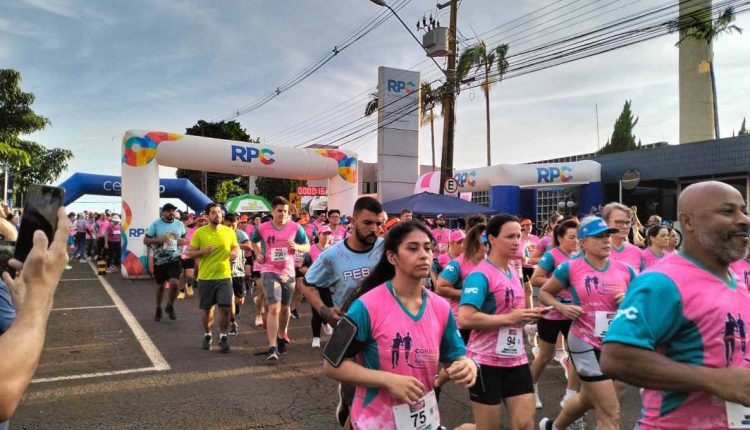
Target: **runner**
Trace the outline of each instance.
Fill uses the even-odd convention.
[[[360,281],[368,276],[381,257],[383,240],[377,237],[382,225],[380,214],[384,211],[378,201],[371,197],[360,197],[354,204],[352,219],[353,232],[345,240],[325,250],[310,267],[305,276],[305,284],[312,288],[305,289],[305,295],[312,308],[316,310],[324,321],[331,322],[338,320],[343,314],[341,310],[345,302]],[[339,390],[340,399],[337,408],[337,419],[340,425],[345,426],[354,396],[354,386],[342,384]],[[333,306],[329,306],[322,301],[318,289],[330,288]]]
[[[663,258],[666,254],[665,250],[669,243],[669,237],[672,231],[668,227],[660,225],[653,225],[647,229],[647,237],[649,246],[642,251],[642,256],[645,267],[651,267]]]
[[[153,247],[154,270],[153,274],[156,285],[156,311],[154,320],[158,322],[162,316],[162,306],[165,284],[169,283],[169,296],[164,310],[172,321],[177,318],[174,308],[174,303],[178,293],[179,281],[182,269],[180,248],[185,244],[186,230],[182,222],[175,219],[176,206],[168,203],[162,207],[161,217],[155,221],[147,228],[143,242],[146,245]]]
[[[579,390],[580,382],[577,374],[569,361],[564,359],[565,353],[564,348],[556,348],[556,345],[560,345],[560,336],[567,339],[572,320],[564,315],[554,310],[550,310],[537,323],[537,335],[538,341],[531,370],[534,383],[536,408],[542,408],[542,403],[538,394],[538,383],[544,370],[551,360],[559,354],[561,364],[566,367],[567,385],[563,401],[572,396]],[[535,287],[541,287],[551,276],[554,269],[563,263],[570,260],[572,255],[578,251],[577,222],[570,220],[559,223],[554,235],[553,248],[546,252],[538,264],[531,278],[531,284]],[[572,304],[572,297],[569,291],[564,290],[554,298],[564,304]]]
[[[193,224],[190,224],[185,235],[185,244],[182,250],[182,266],[183,270],[180,281],[181,289],[185,289],[188,296],[194,296],[194,290],[193,285],[195,281],[196,259],[192,258],[188,256],[191,241],[194,234],[197,229],[204,226],[209,222],[206,216],[201,216],[194,218]]]
[[[264,304],[265,298],[263,288],[261,273],[261,266],[257,254],[253,251],[253,260],[250,272],[251,277],[254,287],[255,294],[253,299],[256,311],[255,322],[255,326],[264,326]],[[251,238],[253,234],[261,224],[262,218],[260,214],[256,214],[252,216],[252,224],[248,224],[246,231]]]
[[[596,410],[597,430],[617,430],[619,426],[619,401],[614,382],[600,370],[599,360],[603,339],[609,323],[615,315],[629,284],[636,275],[633,269],[626,264],[609,258],[612,246],[610,235],[620,234],[620,229],[608,227],[602,218],[589,216],[581,221],[578,231],[578,237],[583,256],[563,263],[554,270],[553,275],[544,285],[540,294],[541,302],[563,315],[574,320],[568,335],[568,347],[571,360],[581,380],[581,392],[565,400],[562,410],[555,420],[543,418],[539,424],[540,430],[564,429],[592,408]],[[568,305],[555,298],[566,289],[570,291],[573,303]]]
[[[412,210],[408,209],[403,209],[400,214],[400,221],[411,221],[413,218],[413,214]]]
[[[610,228],[615,228],[620,231],[611,235],[611,248],[610,259],[622,262],[631,266],[637,274],[645,268],[640,248],[634,245],[630,244],[627,240],[632,224],[633,213],[631,209],[626,206],[619,203],[608,203],[602,210],[602,217]]]
[[[107,251],[107,261],[108,267],[107,272],[111,273],[119,271],[121,255],[121,232],[120,219],[119,215],[115,214],[112,216],[105,232],[105,248]]]
[[[435,258],[431,270],[431,274],[433,285],[437,285],[439,277],[443,269],[453,260],[457,258],[462,254],[465,235],[462,230],[456,229],[458,230],[451,230],[446,235],[448,238],[448,246],[446,252]]]
[[[331,231],[331,245],[334,245],[339,242],[344,240],[346,237],[346,228],[340,224],[341,217],[339,209],[330,209],[328,212],[328,219],[329,223],[328,226]]]
[[[331,232],[329,226],[323,226],[317,236],[317,241],[305,255],[303,263],[299,270],[303,275],[306,274],[310,266],[316,261],[319,256],[330,244]],[[323,320],[314,308],[311,307],[312,311],[311,326],[313,336],[312,343],[312,348],[320,348],[321,338],[321,326],[326,325],[326,334],[332,334],[332,329],[328,323],[324,324]],[[333,307],[333,304],[329,288],[321,288],[317,290],[321,299],[327,307]]]
[[[689,185],[678,198],[678,213],[683,239],[683,249],[649,269],[635,280],[608,331],[602,357],[602,368],[606,373],[624,381],[644,388],[642,415],[637,425],[639,429],[711,429],[748,428],[747,419],[750,409],[740,405],[750,405],[750,353],[740,348],[742,341],[738,324],[741,319],[747,320],[750,307],[750,296],[742,279],[736,279],[729,270],[729,265],[742,259],[747,253],[750,231],[750,223],[742,195],[730,185],[713,181]]]
[[[563,216],[556,212],[548,218],[545,227],[545,234],[539,241],[533,253],[529,259],[529,264],[536,265],[546,252],[554,248],[554,237],[556,229],[559,223],[563,221]]]
[[[436,218],[436,228],[432,229],[432,234],[436,241],[437,245],[437,249],[435,253],[436,258],[441,255],[443,255],[448,251],[450,239],[449,235],[452,231],[445,227],[446,221],[444,215],[438,214]]]
[[[230,262],[238,257],[239,249],[235,233],[229,228],[222,224],[223,212],[220,205],[216,203],[209,203],[204,211],[208,214],[208,224],[196,230],[193,235],[188,253],[189,258],[200,259],[199,268],[197,276],[200,300],[199,306],[202,311],[202,324],[204,331],[204,336],[202,346],[203,350],[210,350],[212,339],[212,329],[214,318],[214,307],[218,304],[219,312],[219,326],[220,330],[219,343],[222,353],[230,353],[228,335],[230,309],[233,303],[233,294]]]
[[[465,356],[465,348],[456,332],[456,326],[448,305],[434,294],[422,288],[422,280],[428,275],[432,256],[432,237],[428,228],[419,222],[401,222],[386,235],[384,253],[370,275],[361,284],[347,313],[347,318],[357,326],[356,336],[339,367],[334,367],[328,362],[324,361],[324,373],[333,379],[357,386],[352,411],[352,427],[356,429],[438,429],[440,418],[434,388],[435,378],[440,362],[447,366],[446,373],[451,380],[468,387],[472,386],[476,379],[477,365]],[[410,339],[414,355],[410,356],[405,351],[405,357],[397,363],[390,362],[392,338]]]
[[[231,261],[231,271],[234,303],[230,308],[230,320],[229,335],[238,335],[238,325],[236,321],[240,314],[241,310],[241,306],[244,302],[246,293],[245,268],[245,252],[252,249],[246,232],[238,228],[238,218],[236,214],[229,213],[225,216],[223,224],[234,231],[240,251],[235,259]]]
[[[488,252],[487,239],[484,233],[486,228],[486,224],[478,224],[468,231],[464,239],[463,253],[453,260],[451,260],[441,273],[436,286],[436,293],[447,299],[450,305],[455,319],[458,320],[459,303],[462,295],[463,283],[467,276],[482,262]],[[468,342],[471,330],[462,328],[459,322],[461,336],[465,343]]]
[[[489,255],[465,279],[459,307],[459,327],[472,330],[467,346],[467,355],[479,364],[479,383],[470,388],[471,406],[477,429],[501,429],[501,403],[505,404],[510,420],[510,428],[520,430],[532,430],[534,423],[534,387],[524,347],[523,325],[537,320],[542,314],[542,309],[528,309],[524,297],[524,291],[520,279],[509,266],[511,260],[517,253],[520,245],[521,227],[517,218],[506,214],[492,216],[486,227],[486,236],[490,247]]]
[[[301,226],[289,220],[289,201],[282,197],[277,197],[272,200],[272,220],[261,224],[250,239],[261,266],[262,280],[267,311],[266,329],[269,346],[266,360],[278,360],[280,354],[286,354],[288,341],[284,337],[286,333],[290,315],[290,307],[295,289],[294,277],[295,277],[294,252],[305,252],[309,251],[310,246],[305,233]]]
[[[107,218],[106,214],[103,213],[99,215],[97,222],[95,222],[94,227],[97,237],[97,255],[98,259],[106,259],[105,245],[105,240],[106,232],[110,222]]]

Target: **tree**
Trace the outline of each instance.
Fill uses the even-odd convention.
[[[742,121],[741,127],[738,133],[738,136],[746,136],[749,134],[747,129],[746,126],[746,118],[743,118],[743,123]]]
[[[681,17],[668,24],[671,31],[679,31],[680,37],[675,46],[680,46],[686,39],[692,39],[703,42],[710,46],[721,35],[725,33],[730,34],[735,31],[741,34],[743,29],[731,23],[735,21],[735,13],[733,7],[728,7],[714,20],[711,19],[712,12],[710,8],[701,9]],[[713,51],[710,51],[710,57],[708,61],[712,89],[715,133],[717,139],[720,138],[716,81],[714,67]]]
[[[481,79],[481,86],[485,96],[486,118],[487,160],[487,165],[491,166],[491,147],[490,114],[489,93],[492,85],[501,81],[509,65],[506,59],[509,48],[508,44],[501,44],[488,50],[484,40],[479,42],[463,51],[459,58],[457,69],[457,77],[458,81],[465,79],[470,71],[474,69]]]
[[[599,155],[613,153],[629,151],[638,149],[641,145],[640,141],[636,142],[636,138],[633,132],[634,127],[637,125],[639,118],[634,118],[631,109],[631,101],[626,101],[622,112],[615,123],[612,135],[605,146],[602,147],[598,152]]]
[[[259,177],[256,180],[256,192],[255,194],[263,197],[270,201],[275,197],[280,196],[288,198],[290,192],[296,192],[297,186],[306,186],[306,181],[303,180],[275,178]]]
[[[370,94],[370,99],[367,104],[365,110],[365,116],[370,116],[378,110],[378,94],[375,92]]]
[[[230,198],[239,195],[243,194],[243,188],[235,181],[237,180],[228,179],[218,183],[216,187],[216,191],[214,195],[214,201],[219,202],[226,202]]]
[[[186,134],[190,135],[255,143],[260,143],[259,139],[252,139],[237,121],[208,122],[200,119],[194,126],[186,129]],[[244,189],[247,189],[247,179],[236,175],[217,173],[206,173],[206,184],[203,183],[203,172],[186,169],[178,169],[176,175],[179,178],[185,178],[189,180],[200,189],[204,190],[209,197],[213,196],[214,201],[222,202],[226,199],[219,199],[217,194],[218,184],[228,180],[234,181],[240,188],[244,182]]]
[[[67,162],[74,156],[71,151],[58,148],[48,149],[38,143],[21,139],[21,135],[28,134],[44,129],[50,123],[48,119],[35,113],[31,107],[35,99],[34,93],[24,92],[20,89],[21,76],[19,72],[9,69],[0,69],[0,160],[13,180],[13,187],[16,203],[20,205],[22,201],[22,195],[30,184],[35,183],[47,184],[56,180],[62,172],[67,169]]]

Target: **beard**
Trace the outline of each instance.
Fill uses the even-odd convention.
[[[729,229],[726,233],[713,232],[707,233],[699,233],[698,240],[702,247],[710,251],[713,256],[719,261],[724,264],[729,264],[747,257],[747,246],[737,247],[732,244],[732,240],[733,236],[739,233],[748,233],[748,228]]]
[[[355,235],[358,241],[363,244],[370,245],[374,245],[377,240],[378,237],[376,233],[372,233],[368,235],[364,235],[360,233],[358,229],[355,228]]]

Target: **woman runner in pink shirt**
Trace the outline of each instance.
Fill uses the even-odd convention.
[[[647,231],[647,235],[649,246],[642,251],[642,255],[645,267],[647,268],[655,264],[667,254],[665,250],[668,244],[671,231],[668,227],[661,225],[653,225]]]
[[[311,265],[316,261],[318,257],[329,245],[332,231],[325,224],[317,234],[317,242],[311,246],[309,251],[304,254],[303,261],[299,268],[299,272],[304,276]],[[312,348],[320,348],[321,342],[321,332],[324,322],[314,307],[311,305],[312,316],[311,321],[311,327],[313,336],[312,343]],[[318,288],[318,292],[322,300],[326,306],[330,307],[334,306],[330,288]],[[330,335],[331,327],[326,324],[326,334]]]
[[[346,318],[357,327],[356,335],[346,352],[346,358],[337,368],[325,360],[323,368],[327,377],[356,386],[356,392],[351,411],[351,428],[360,430],[437,429],[441,422],[434,387],[440,362],[445,364],[448,377],[455,382],[467,386],[473,385],[476,379],[477,365],[465,355],[465,348],[459,336],[448,303],[423,287],[423,279],[428,275],[433,256],[433,238],[428,228],[417,221],[398,222],[386,235],[382,255],[372,272],[359,286],[347,311]],[[337,341],[338,329],[333,336],[332,342]]]
[[[491,252],[465,280],[459,308],[459,325],[472,331],[467,347],[467,355],[480,364],[479,382],[470,389],[471,406],[477,429],[501,429],[501,403],[505,404],[510,420],[510,427],[515,430],[529,430],[533,428],[535,411],[533,382],[524,345],[523,325],[536,321],[541,317],[543,309],[527,309],[523,286],[519,277],[510,266],[510,260],[517,254],[521,237],[521,227],[518,218],[502,213],[491,218],[487,225],[486,232]]]
[[[628,265],[609,258],[612,246],[610,235],[618,233],[620,229],[608,227],[603,219],[596,217],[586,217],[581,221],[578,231],[578,236],[583,253],[582,257],[565,262],[556,268],[552,277],[544,285],[540,294],[541,302],[563,315],[574,320],[568,338],[568,347],[571,359],[581,380],[581,391],[565,401],[562,410],[554,422],[547,418],[542,419],[539,427],[543,430],[564,429],[592,408],[596,410],[597,430],[619,430],[619,403],[614,382],[600,371],[599,360],[603,338],[611,321],[617,313],[618,306],[624,297],[627,287],[635,276],[634,270]],[[571,293],[573,303],[565,304],[555,298],[566,289]]]

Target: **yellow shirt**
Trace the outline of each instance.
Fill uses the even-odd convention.
[[[210,225],[206,225],[196,230],[191,239],[190,246],[198,249],[202,249],[212,245],[215,249],[209,254],[200,257],[200,261],[198,273],[198,280],[208,280],[231,279],[231,268],[229,258],[229,253],[233,248],[238,246],[235,232],[230,228],[223,225],[218,225],[216,230],[212,229]]]

